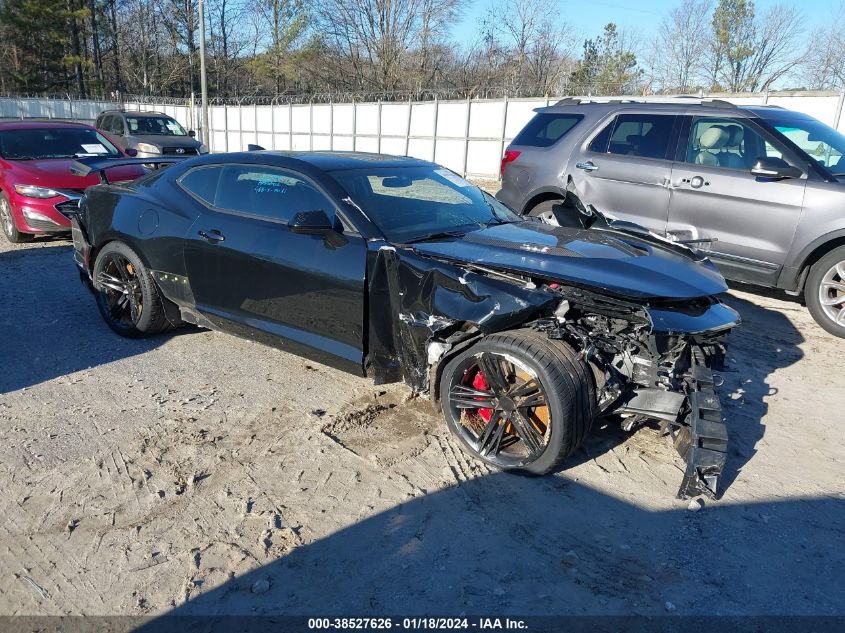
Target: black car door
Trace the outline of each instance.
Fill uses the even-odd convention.
[[[350,371],[362,372],[364,349],[364,307],[366,244],[360,236],[346,232],[342,241],[327,242],[322,236],[292,233],[287,221],[300,211],[322,210],[334,220],[337,206],[314,182],[297,172],[269,166],[232,164],[193,168],[178,180],[184,189],[203,202],[203,211],[186,236],[184,252],[187,275],[199,311],[220,328]]]

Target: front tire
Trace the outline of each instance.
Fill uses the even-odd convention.
[[[807,306],[814,319],[823,329],[837,337],[845,338],[845,245],[832,250],[813,265],[807,278],[804,294]]]
[[[10,243],[23,243],[32,241],[33,235],[21,232],[17,229],[9,200],[4,193],[0,192],[0,224],[4,235]]]
[[[154,335],[170,329],[171,325],[166,317],[163,302],[152,276],[135,251],[122,242],[110,242],[101,250],[96,259],[93,274],[93,282],[98,309],[109,327],[119,335],[130,338],[138,338]]]
[[[538,475],[551,472],[580,446],[589,432],[596,413],[595,388],[589,368],[566,343],[549,339],[545,334],[529,330],[516,330],[486,337],[448,362],[440,379],[441,408],[449,428],[467,452],[495,467]]]

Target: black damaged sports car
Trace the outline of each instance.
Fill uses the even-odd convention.
[[[595,210],[581,207],[577,226],[555,227],[516,215],[497,200],[445,168],[421,160],[357,153],[289,153],[259,151],[204,156],[158,169],[129,184],[108,184],[105,170],[117,164],[93,158],[78,161],[75,174],[99,173],[103,184],[89,188],[72,220],[76,261],[104,319],[117,334],[133,337],[157,334],[187,322],[248,337],[348,371],[372,376],[377,384],[403,380],[417,392],[428,393],[467,452],[498,467],[537,474],[549,473],[579,447],[598,416],[617,415],[626,430],[647,421],[660,423],[688,464],[679,495],[715,494],[726,453],[727,436],[711,371],[724,360],[726,334],[740,322],[737,314],[715,297],[727,289],[722,277],[708,260],[682,244],[671,243],[632,224],[609,221]],[[149,158],[117,162],[149,164]]]

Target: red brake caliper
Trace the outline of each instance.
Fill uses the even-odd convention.
[[[489,391],[489,386],[482,372],[479,370],[476,374],[472,382],[472,386],[479,391]],[[478,408],[477,411],[480,416],[487,422],[489,422],[491,418],[493,410],[489,408]],[[479,401],[485,398],[478,397]]]

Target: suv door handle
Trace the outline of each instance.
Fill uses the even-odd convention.
[[[215,229],[211,229],[207,232],[203,230],[198,231],[198,235],[202,237],[210,243],[215,244],[224,241],[225,237],[219,230]]]
[[[581,162],[576,163],[576,168],[584,170],[588,172],[596,171],[600,168],[591,161]]]

